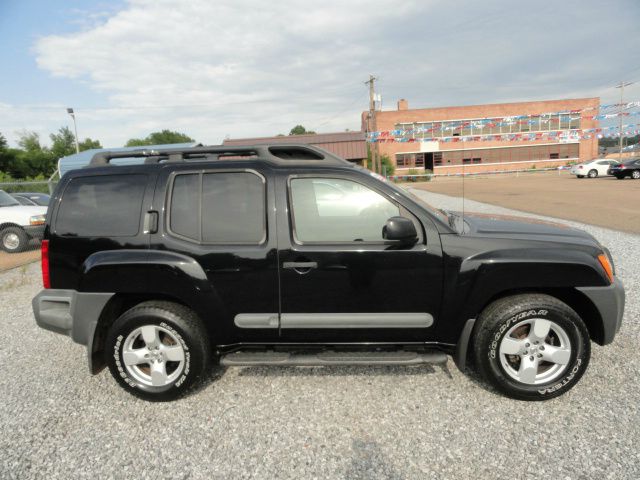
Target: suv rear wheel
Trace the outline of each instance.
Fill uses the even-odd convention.
[[[107,356],[106,360],[112,375],[123,388],[133,394],[147,400],[156,401],[171,400],[180,396],[202,378],[208,366],[210,353],[208,337],[206,330],[195,313],[185,306],[165,301],[148,301],[140,304],[130,309],[115,321],[108,333],[105,351]]]
[[[483,377],[500,391],[513,398],[525,400],[545,400],[559,396],[574,386],[586,370],[590,357],[590,339],[586,326],[574,310],[554,297],[541,294],[524,294],[504,298],[491,303],[479,317],[475,340],[475,360]]]

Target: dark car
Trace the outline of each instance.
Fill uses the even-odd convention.
[[[201,378],[212,361],[226,366],[409,365],[446,362],[449,354],[463,370],[468,360],[475,364],[485,379],[506,395],[525,400],[543,400],[560,395],[575,385],[589,364],[591,340],[603,346],[611,342],[621,326],[625,295],[608,250],[588,233],[563,226],[518,218],[461,214],[437,210],[380,177],[320,149],[301,145],[209,147],[139,151],[132,155],[145,158],[144,165],[112,166],[109,160],[133,153],[102,152],[94,156],[89,167],[67,173],[57,186],[48,214],[42,250],[44,289],[33,300],[34,315],[40,327],[67,335],[86,347],[92,374],[107,366],[120,386],[145,399],[164,400],[178,397]]]
[[[21,205],[34,206],[48,206],[50,201],[50,195],[42,193],[34,192],[17,192],[15,193],[11,193],[11,196],[17,200]]]
[[[621,163],[610,167],[607,172],[608,175],[613,175],[618,179],[622,179],[626,177],[630,177],[634,179],[640,179],[640,158],[634,158],[625,161]]]

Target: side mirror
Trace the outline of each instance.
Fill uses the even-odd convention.
[[[382,236],[384,240],[396,241],[405,244],[413,244],[419,239],[413,222],[407,218],[399,216],[395,216],[388,219],[382,231]]]

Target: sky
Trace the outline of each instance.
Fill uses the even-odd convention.
[[[602,103],[617,103],[620,91],[613,86],[622,80],[636,82],[625,90],[626,101],[640,100],[640,0],[574,0],[529,2],[457,0],[404,0],[400,2],[369,0],[279,1],[235,0],[0,0],[0,132],[15,146],[21,132],[36,131],[46,145],[50,133],[73,123],[65,108],[75,109],[79,138],[99,139],[105,147],[122,146],[128,139],[144,137],[153,131],[168,129],[184,132],[204,144],[220,144],[222,139],[285,134],[297,123],[321,133],[360,129],[360,113],[368,108],[368,88],[364,83],[371,73],[377,77],[376,91],[382,95],[382,109],[395,109],[397,100],[404,97],[413,108],[600,96]]]

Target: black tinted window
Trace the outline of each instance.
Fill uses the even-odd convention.
[[[200,174],[186,174],[176,176],[174,180],[170,216],[170,227],[172,231],[183,236],[194,239],[199,239],[199,206]]]
[[[177,175],[174,180],[170,211],[170,227],[173,232],[197,241],[208,243],[245,243],[256,244],[261,242],[265,235],[265,191],[262,178],[250,172],[227,172],[221,173],[190,174]]]
[[[130,236],[138,234],[144,192],[146,181],[146,175],[138,174],[134,175],[110,175],[73,178],[64,190],[56,222],[56,233],[60,235],[79,236]]]

